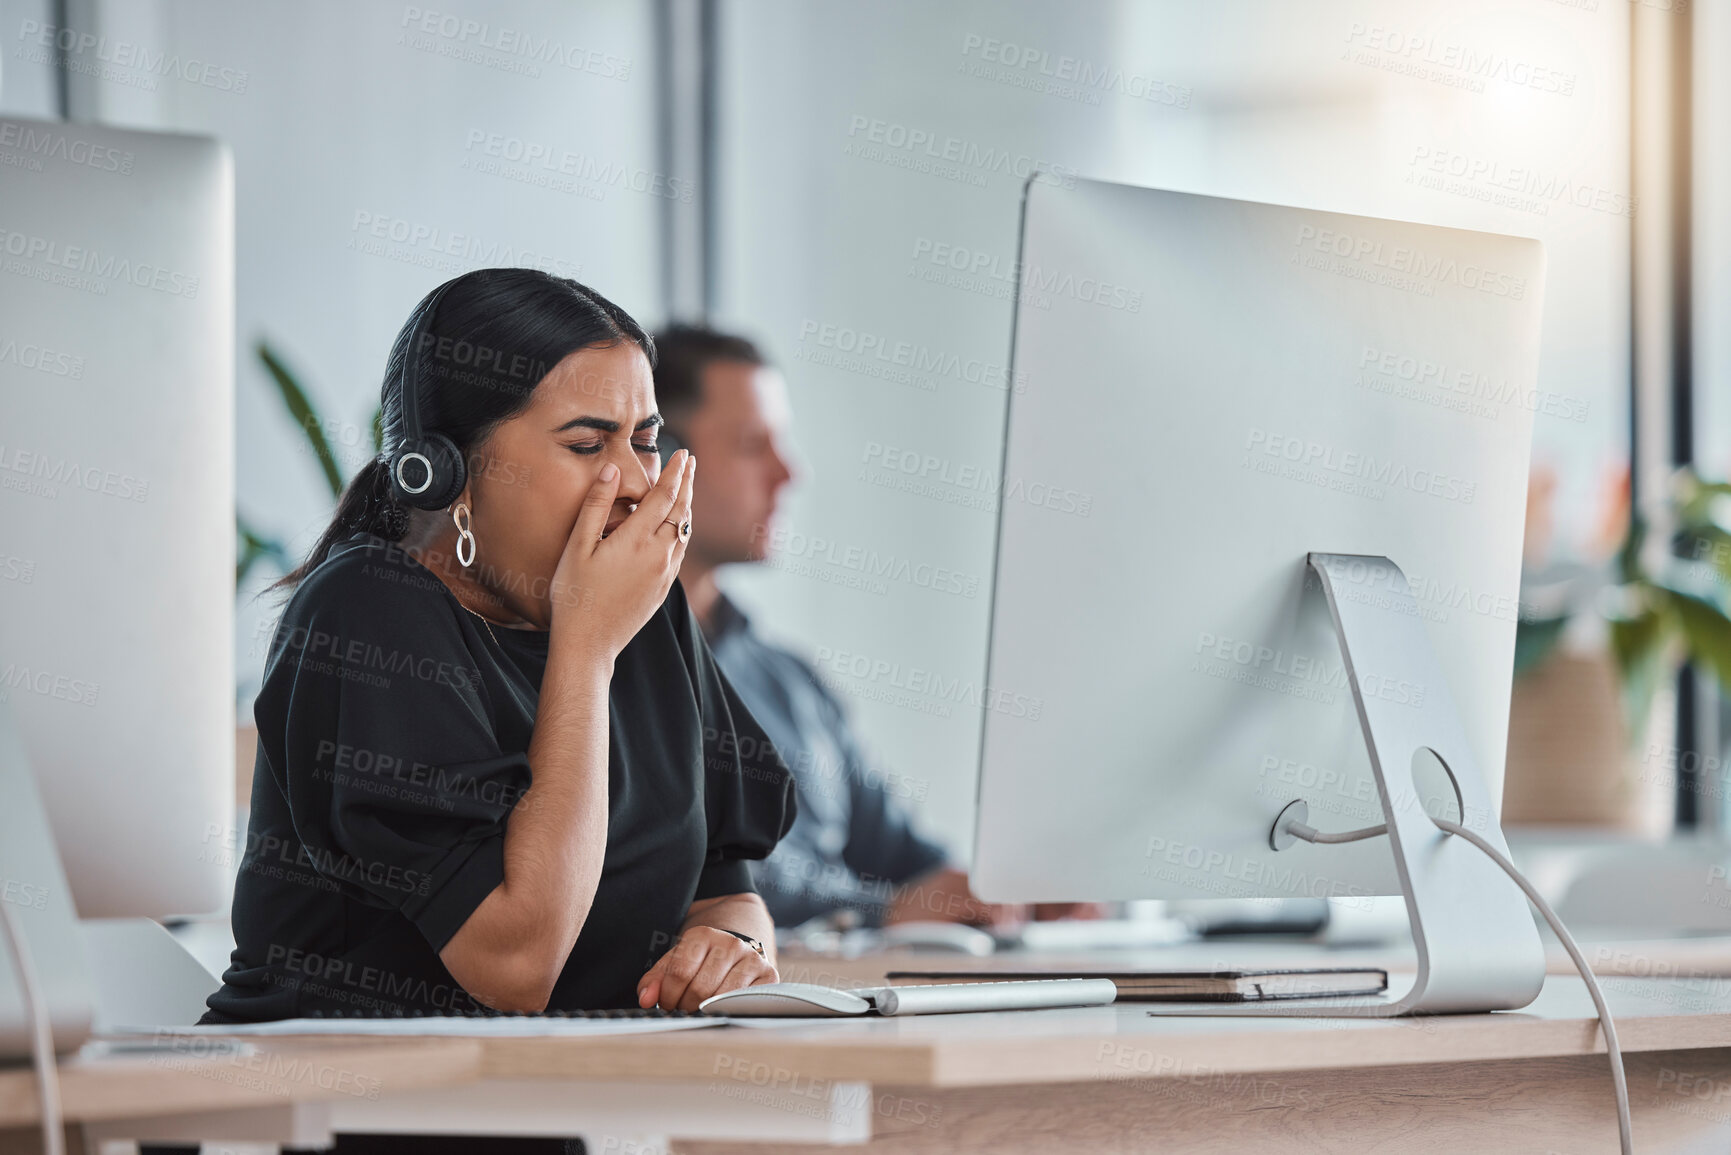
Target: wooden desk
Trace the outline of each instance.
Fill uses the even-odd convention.
[[[62,1061],[59,1072],[65,1121],[85,1127],[90,1136],[150,1133],[149,1120],[179,1116],[235,1116],[239,1125],[214,1127],[208,1138],[222,1138],[224,1132],[249,1133],[272,1119],[287,1119],[295,1106],[345,1098],[380,1100],[417,1088],[473,1081],[479,1074],[483,1052],[473,1039],[394,1041],[330,1038],[261,1041],[249,1044],[203,1037],[178,1039],[163,1049],[102,1053],[96,1044]],[[35,1149],[39,1115],[34,1077],[27,1065],[0,1069],[0,1152]]]
[[[725,1027],[692,1032],[591,1039],[275,1042],[257,1049],[274,1058],[244,1062],[233,1056],[126,1057],[72,1061],[65,1070],[68,1113],[90,1140],[128,1135],[314,1143],[333,1130],[584,1135],[597,1155],[655,1155],[669,1148],[698,1154],[797,1152],[868,1140],[872,1152],[1245,1151],[1261,1150],[1595,1152],[1617,1149],[1611,1084],[1586,992],[1577,979],[1556,976],[1525,1012],[1403,1021],[1158,1018],[1133,1005],[1077,1010]],[[1731,1150],[1731,984],[1715,980],[1615,979],[1606,984],[1626,1051],[1640,1152]],[[26,1126],[36,1110],[28,1073],[0,1073],[0,1127]]]

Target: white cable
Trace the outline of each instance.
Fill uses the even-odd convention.
[[[60,1092],[49,1010],[37,980],[24,938],[14,913],[5,902],[0,902],[0,924],[4,929],[26,1011],[28,1015],[39,1103],[44,1155],[65,1155]]]
[[[1387,834],[1387,825],[1383,824],[1352,831],[1336,833],[1323,833],[1301,822],[1290,822],[1283,827],[1290,831],[1294,836],[1306,841],[1319,844],[1340,844],[1354,842]]]
[[[1591,996],[1605,1041],[1614,1084],[1622,1155],[1633,1155],[1632,1123],[1624,1063],[1612,1016],[1596,979],[1574,939],[1547,902],[1506,856],[1481,836],[1455,823],[1433,817],[1432,821],[1447,833],[1464,838],[1493,860],[1520,888],[1539,911],[1568,952]],[[1322,844],[1348,843],[1387,834],[1387,824],[1339,833],[1325,834],[1301,822],[1289,822],[1283,827],[1301,840]]]

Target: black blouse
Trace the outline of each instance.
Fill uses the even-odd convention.
[[[396,546],[359,534],[334,549],[295,592],[277,629],[254,711],[260,733],[249,825],[231,916],[237,947],[205,1021],[266,1020],[339,1010],[351,1015],[477,1009],[437,954],[502,879],[504,833],[513,807],[531,784],[528,752],[550,635],[489,625],[460,605],[443,582]],[[609,825],[603,869],[591,910],[552,994],[549,1009],[633,1007],[638,979],[670,946],[693,900],[753,890],[747,860],[765,857],[794,821],[795,793],[787,768],[713,661],[677,581],[664,602],[616,659],[609,705]]]

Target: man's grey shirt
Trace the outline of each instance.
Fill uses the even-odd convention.
[[[798,815],[792,828],[766,860],[752,863],[754,880],[777,925],[790,926],[841,908],[853,908],[872,926],[882,921],[892,888],[944,865],[944,848],[915,832],[909,815],[881,776],[874,782],[841,705],[808,663],[789,651],[766,642],[755,633],[746,615],[724,596],[719,597],[706,636],[716,662],[792,771],[798,794]]]

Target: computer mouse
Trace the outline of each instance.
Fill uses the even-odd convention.
[[[992,935],[983,930],[960,923],[933,921],[912,921],[885,926],[880,933],[883,947],[893,949],[932,950],[966,954],[975,957],[984,957],[993,954],[996,946]]]
[[[804,983],[769,983],[746,987],[715,995],[699,1004],[702,1012],[714,1015],[789,1017],[831,1017],[864,1015],[872,1009],[872,1004],[860,996],[836,988]]]

